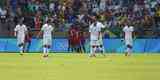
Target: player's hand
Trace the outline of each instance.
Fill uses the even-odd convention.
[[[14,35],[16,38],[17,35],[15,31]]]

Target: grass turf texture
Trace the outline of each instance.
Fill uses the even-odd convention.
[[[160,80],[160,54],[148,55],[142,54],[138,55],[134,55],[130,57],[126,57],[122,55],[112,54],[108,55],[105,57],[98,55],[97,58],[89,58],[88,55],[84,54],[50,54],[49,58],[47,59],[42,58],[42,54],[26,54],[22,56],[21,56],[17,54],[0,54],[0,80]]]

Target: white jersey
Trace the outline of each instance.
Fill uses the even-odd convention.
[[[48,37],[52,37],[52,32],[54,28],[50,25],[48,24],[44,24],[41,29],[42,32],[43,30],[43,38]]]
[[[44,24],[41,29],[42,32],[43,30],[43,45],[51,45],[52,43],[52,32],[54,28],[50,25],[48,24]]]
[[[17,25],[15,29],[14,30],[17,34],[18,45],[19,44],[24,43],[25,37],[26,32],[27,34],[27,27],[24,25]]]
[[[132,26],[128,27],[130,26],[126,26],[123,28],[123,32],[125,33],[125,39],[126,45],[131,44],[132,46],[132,34],[134,30],[134,28]]]
[[[17,31],[17,37],[25,36],[25,35],[27,31],[27,27],[24,25],[17,25],[15,29],[14,30],[16,33]]]
[[[105,27],[102,23],[98,22],[94,25],[94,23],[90,25],[89,29],[90,35],[90,39],[93,40],[98,40],[98,36],[99,38],[100,36],[101,29]]]

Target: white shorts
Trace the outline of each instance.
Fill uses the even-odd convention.
[[[23,36],[19,37],[21,36],[17,37],[17,45],[24,44],[25,42],[25,37]]]
[[[99,46],[100,44],[99,40],[91,40],[90,45],[93,46]]]
[[[52,39],[48,37],[44,38],[43,39],[43,45],[51,45],[52,43]]]

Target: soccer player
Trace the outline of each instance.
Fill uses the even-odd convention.
[[[101,29],[105,27],[102,23],[97,21],[96,18],[96,16],[92,16],[91,19],[92,17],[93,23],[89,26],[90,38],[90,46],[91,44],[90,53],[91,53],[90,57],[96,57],[96,55],[95,55],[97,50],[99,49],[100,45],[100,38],[102,38],[101,35]],[[102,40],[101,39],[101,41],[102,41]],[[102,45],[102,44],[101,43],[101,45]],[[101,49],[102,49],[102,48],[101,47]]]
[[[105,57],[104,53],[105,51],[103,43],[103,34],[104,34],[101,30],[99,40],[99,47],[98,47],[101,54],[103,54]],[[104,29],[104,26],[102,26],[101,29]]]
[[[86,43],[85,37],[86,33],[82,30],[80,33],[80,51],[81,53],[85,53],[86,52],[85,45],[85,41]]]
[[[14,30],[14,35],[17,36],[17,43],[20,49],[20,55],[23,55],[25,42],[25,36],[27,33],[27,29],[26,25],[23,24],[23,21],[20,21],[18,25],[17,24]]]
[[[42,27],[40,32],[38,36],[42,33],[43,33],[43,51],[44,55],[43,56],[44,58],[48,57],[48,53],[49,53],[52,42],[52,33],[54,29],[51,24],[51,21],[49,20],[47,21],[46,22]]]
[[[69,30],[69,37],[68,41],[69,39],[68,43],[69,41],[69,46],[68,51],[72,50],[70,51],[72,52],[76,51],[75,48],[75,36],[76,32],[75,25],[72,25]]]
[[[126,51],[125,56],[130,56],[131,55],[133,46],[132,47],[133,43],[132,34],[134,30],[133,26],[128,26],[130,25],[125,24],[125,27],[123,29],[124,35],[124,39],[126,47]]]
[[[25,43],[24,50],[25,52],[29,52],[29,47],[30,49],[31,43],[32,35],[30,31],[32,30],[29,28],[28,27],[28,32],[25,36]]]

